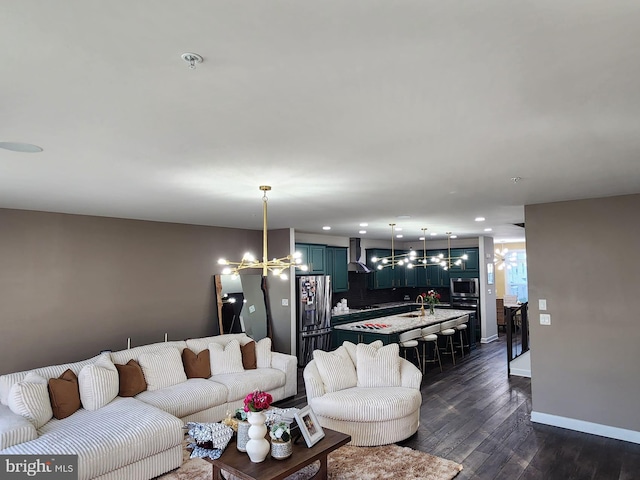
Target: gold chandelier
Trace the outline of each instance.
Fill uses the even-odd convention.
[[[237,262],[229,261],[223,258],[218,260],[218,264],[226,266],[222,271],[223,274],[238,275],[241,270],[248,269],[262,269],[262,276],[268,276],[268,271],[284,280],[288,279],[287,270],[291,267],[299,268],[303,271],[307,271],[308,267],[302,263],[301,253],[298,252],[279,258],[268,259],[267,236],[268,231],[267,226],[267,205],[268,201],[267,192],[271,190],[271,186],[263,185],[259,187],[263,194],[263,254],[262,261],[258,261],[250,252],[245,253],[241,261]]]
[[[442,252],[438,255],[427,258],[426,249],[426,233],[427,228],[422,228],[423,236],[423,256],[419,259],[414,249],[407,253],[396,255],[394,249],[394,238],[395,224],[389,224],[392,230],[391,239],[391,255],[386,257],[372,257],[371,261],[378,264],[376,268],[381,269],[389,266],[393,269],[397,266],[405,267],[410,269],[416,266],[426,268],[430,266],[439,266],[445,270],[449,270],[454,265],[458,266],[468,259],[468,255],[464,254],[459,257],[451,257],[451,238],[452,232],[446,232],[448,243],[448,254],[446,257]],[[413,263],[418,260],[417,264]]]
[[[496,248],[494,256],[494,264],[497,266],[498,270],[510,269],[513,267],[517,266],[517,255],[514,251],[508,256],[509,250],[502,243],[502,249]]]

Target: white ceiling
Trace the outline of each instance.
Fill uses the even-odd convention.
[[[0,207],[87,214],[256,229],[262,228],[259,184],[270,184],[269,227],[321,233],[323,224],[332,226],[331,235],[388,238],[390,221],[404,228],[405,240],[417,238],[422,227],[441,234],[448,229],[461,237],[477,235],[490,226],[496,240],[521,239],[525,204],[635,193],[640,193],[640,1],[462,0],[193,1],[133,0],[6,0],[0,3],[0,141],[29,142],[43,147],[43,153],[17,153],[0,149]],[[183,52],[198,52],[205,60],[192,71],[181,57]],[[358,235],[359,222],[369,222],[367,235]]]

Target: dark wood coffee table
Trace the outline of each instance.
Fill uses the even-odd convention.
[[[213,464],[213,480],[223,480],[220,470],[225,470],[242,479],[249,480],[280,480],[316,461],[320,460],[320,469],[311,479],[327,480],[327,455],[338,448],[346,444],[351,440],[351,436],[323,427],[325,437],[309,449],[302,438],[292,446],[292,454],[289,458],[282,460],[276,460],[269,456],[261,463],[252,463],[247,454],[237,450],[235,442],[230,442],[221,457],[215,460],[205,459]]]

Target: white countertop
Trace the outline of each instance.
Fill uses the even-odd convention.
[[[393,315],[339,325],[333,327],[334,329],[385,334],[391,334],[409,330],[416,328],[421,328],[433,324],[442,322],[465,315],[469,314],[470,310],[443,309],[435,308],[434,316],[428,314],[428,305],[425,309],[425,316],[419,316],[419,308],[412,312]],[[377,326],[379,328],[366,328],[371,325]]]

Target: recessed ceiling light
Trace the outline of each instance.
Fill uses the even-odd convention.
[[[397,216],[397,219],[409,219],[412,217],[409,215],[401,215]]]
[[[24,143],[16,142],[0,142],[0,148],[16,152],[29,153],[36,153],[44,151],[42,148],[36,145]]]
[[[492,230],[492,228],[485,228],[484,231],[487,232],[491,232]]]
[[[457,235],[452,235],[449,237],[453,239],[457,238]]]
[[[398,234],[397,236],[396,234],[396,238],[403,238],[403,235],[402,234]]]
[[[439,235],[435,232],[431,232],[430,235],[432,236],[436,236]]]
[[[359,234],[365,234],[368,232],[365,230],[361,230],[360,229]]]
[[[477,222],[481,222],[486,220],[485,217],[483,217],[479,216],[481,217],[476,217],[475,220]]]
[[[322,229],[325,230],[331,230],[331,227],[329,226],[323,226]]]
[[[364,222],[362,223],[360,223],[359,226],[362,227],[367,227],[368,225],[368,223]]]
[[[424,239],[425,241],[425,237],[419,237],[419,240],[423,241]]]

